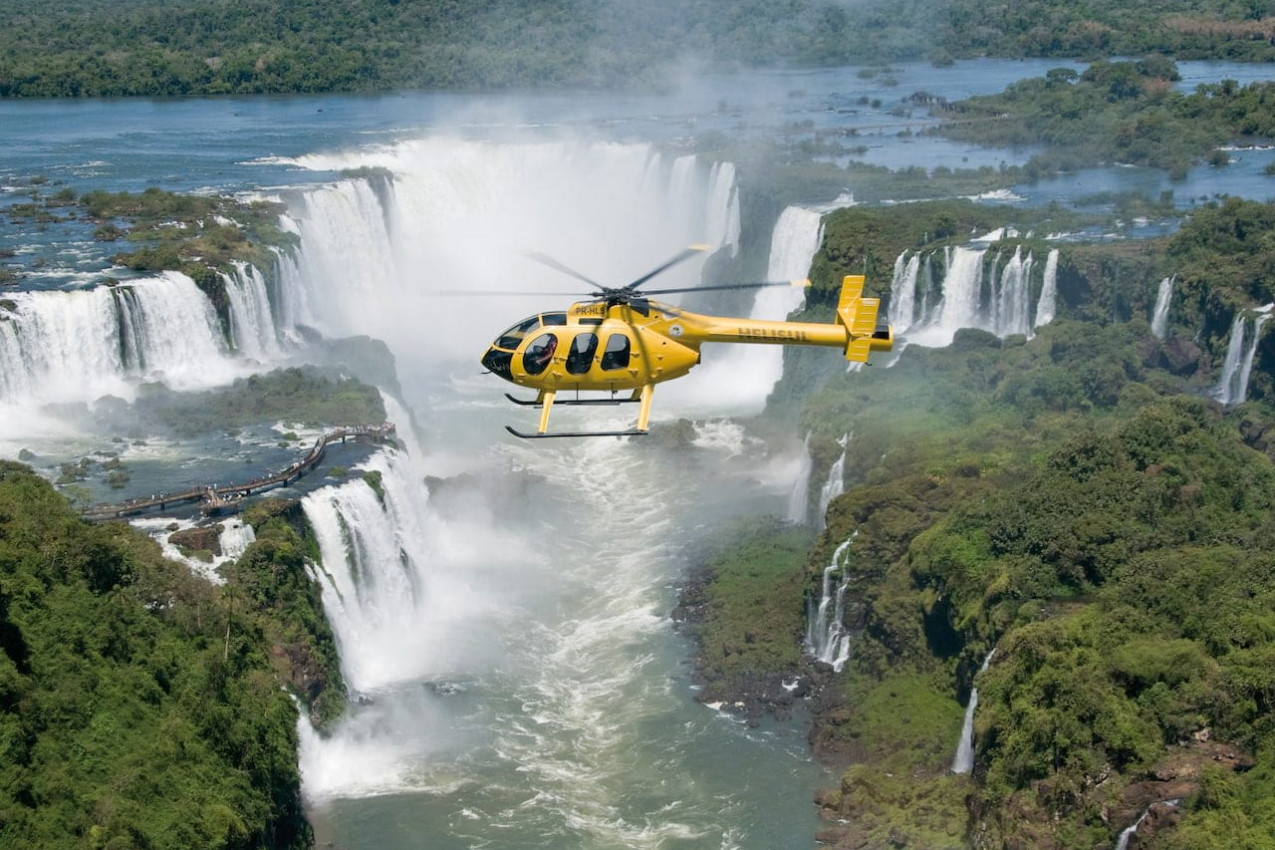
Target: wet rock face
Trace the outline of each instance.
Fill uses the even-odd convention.
[[[1195,343],[1188,339],[1174,336],[1164,341],[1160,348],[1161,361],[1167,369],[1175,375],[1184,376],[1190,375],[1197,371],[1203,352]]]
[[[222,552],[220,544],[221,524],[215,524],[206,526],[199,526],[174,532],[169,536],[169,541],[186,553],[197,551],[209,551],[215,556],[220,556]]]

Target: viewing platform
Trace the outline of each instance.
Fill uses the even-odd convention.
[[[392,422],[373,425],[342,426],[323,433],[316,441],[307,455],[279,472],[243,483],[213,484],[195,487],[177,493],[163,493],[146,498],[133,499],[122,503],[93,505],[80,512],[83,518],[92,521],[105,521],[130,517],[175,506],[199,502],[201,511],[206,515],[218,515],[238,512],[245,498],[276,488],[289,485],[311,471],[323,460],[328,446],[335,441],[343,443],[348,439],[364,440],[381,443],[395,434],[397,428]]]

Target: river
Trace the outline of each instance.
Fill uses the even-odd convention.
[[[540,250],[607,284],[632,280],[693,241],[734,256],[746,231],[766,233],[770,274],[800,275],[817,245],[821,197],[769,223],[742,222],[736,168],[691,155],[688,142],[704,133],[787,139],[854,128],[862,159],[889,167],[1018,163],[1030,152],[982,150],[911,132],[928,118],[899,112],[914,91],[954,98],[993,91],[1059,64],[988,61],[940,69],[914,64],[863,77],[852,68],[691,79],[660,97],[589,93],[482,96],[439,94],[0,103],[0,204],[20,202],[39,175],[42,189],[220,192],[281,200],[300,247],[282,259],[275,285],[242,274],[235,349],[221,339],[199,294],[165,276],[127,278],[83,222],[1,221],[1,263],[33,272],[0,293],[16,305],[0,335],[0,457],[23,457],[53,477],[60,463],[97,451],[115,451],[138,473],[122,496],[152,492],[164,481],[222,480],[233,468],[260,473],[292,456],[276,444],[289,423],[190,441],[144,434],[122,441],[99,423],[105,393],[127,401],[149,380],[188,390],[220,386],[238,376],[318,358],[304,328],[335,337],[366,335],[385,341],[395,358],[402,397],[387,399],[405,447],[351,460],[383,472],[385,503],[358,477],[336,486],[317,476],[297,492],[322,543],[325,602],[356,704],[333,732],[322,737],[301,722],[303,789],[319,839],[347,848],[554,847],[807,848],[817,828],[811,792],[835,780],[810,759],[800,721],[751,727],[695,701],[688,665],[691,647],[668,617],[692,554],[738,517],[785,513],[805,460],[798,445],[769,449],[747,438],[729,416],[759,411],[778,372],[778,354],[710,347],[696,373],[655,393],[655,420],[695,419],[695,443],[675,451],[633,441],[519,443],[500,426],[530,421],[475,362],[489,339],[522,316],[569,301],[530,296],[475,303],[434,297],[442,289],[561,290],[571,282],[522,256]],[[1266,198],[1272,181],[1202,167],[1174,192],[1182,202],[1221,191]],[[137,336],[123,336],[118,300],[99,284],[105,274],[127,279]],[[555,410],[556,424],[625,422],[623,414]],[[1062,186],[1023,188],[1024,203],[1065,196],[1090,176]],[[695,282],[703,262],[690,262],[660,280]],[[761,299],[753,314],[780,317],[795,305]],[[1261,169],[1270,154],[1255,151],[1244,160]],[[431,490],[423,479],[462,475]]]

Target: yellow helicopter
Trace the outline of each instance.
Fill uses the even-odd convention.
[[[833,324],[757,320],[696,314],[653,300],[648,296],[694,291],[749,289],[775,285],[808,286],[809,282],[739,284],[639,291],[642,285],[665,270],[709,247],[695,244],[624,287],[606,287],[542,254],[530,257],[598,289],[591,299],[572,304],[567,310],[536,314],[510,327],[493,342],[481,359],[483,367],[507,381],[537,390],[535,399],[507,398],[519,405],[541,407],[537,432],[527,433],[505,426],[513,436],[528,438],[646,435],[655,384],[682,377],[701,361],[700,346],[707,342],[829,346],[843,349],[847,361],[866,362],[870,351],[890,351],[893,345],[892,327],[877,324],[879,298],[862,298],[864,276],[844,276]],[[620,431],[548,432],[549,414],[555,403],[565,405],[640,404],[635,428]],[[579,397],[581,393],[607,393],[604,397]],[[569,399],[559,395],[575,390]]]

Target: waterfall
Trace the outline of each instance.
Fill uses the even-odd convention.
[[[891,287],[891,295],[888,313],[888,318],[896,334],[900,334],[908,330],[913,324],[917,283],[921,262],[920,254],[915,254],[908,258],[905,250],[896,260]]]
[[[729,248],[732,258],[738,254],[741,229],[740,212],[734,165],[728,162],[720,162],[713,165],[709,180],[706,237],[708,244],[721,248]],[[799,276],[804,277],[805,271]]]
[[[137,380],[163,380],[178,389],[194,389],[225,383],[238,372],[230,360],[212,304],[189,276],[176,272],[164,272],[154,277],[134,279],[122,284],[84,289],[15,292],[6,297],[15,305],[0,324],[0,401],[13,403],[91,401],[105,394],[132,397]]]
[[[1166,337],[1168,328],[1168,318],[1174,281],[1175,277],[1166,277],[1160,282],[1151,320],[1151,331],[1156,338],[1162,340]]]
[[[852,435],[846,433],[837,443],[842,449],[840,455],[830,468],[827,479],[821,489],[818,513],[816,517],[819,530],[823,530],[826,525],[826,513],[832,501],[844,492],[844,470],[847,446]]]
[[[978,702],[978,687],[972,687],[967,708],[965,713],[961,735],[951,769],[952,773],[961,774],[971,773],[973,767],[973,724]],[[983,673],[988,667],[995,653],[994,647],[986,657],[978,672]]]
[[[1239,405],[1246,401],[1248,384],[1260,337],[1262,328],[1269,319],[1275,303],[1258,309],[1254,318],[1252,338],[1246,349],[1245,342],[1246,338],[1245,327],[1247,317],[1245,312],[1238,313],[1232,324],[1226,357],[1224,361],[1221,378],[1212,393],[1213,398],[1225,406]]]
[[[806,646],[811,655],[820,661],[832,665],[836,672],[840,672],[849,658],[850,648],[850,635],[843,624],[845,595],[850,582],[850,576],[847,570],[850,554],[850,546],[858,535],[857,529],[851,536],[837,547],[829,564],[823,572],[820,600],[812,607],[808,602]],[[834,573],[839,573],[834,586]]]
[[[235,517],[222,523],[222,530],[219,536],[219,543],[224,557],[230,560],[237,560],[255,540],[255,535],[252,526]]]
[[[385,341],[398,361],[426,369],[451,360],[470,361],[498,328],[532,313],[567,306],[570,296],[551,301],[530,293],[571,291],[578,284],[556,271],[525,259],[527,251],[543,252],[604,285],[620,285],[641,275],[688,244],[715,238],[728,245],[733,239],[738,202],[733,165],[707,163],[692,154],[671,158],[645,143],[530,142],[489,143],[437,135],[370,150],[300,157],[290,163],[325,172],[365,168],[385,169],[394,176],[373,186],[370,178],[352,177],[303,191],[290,206],[285,226],[298,234],[299,246],[290,262],[281,263],[282,312],[287,320],[316,327],[328,336],[369,335]],[[434,297],[440,291],[528,291],[485,303],[484,309],[461,309],[459,302]],[[695,257],[660,276],[662,287],[692,286],[698,283],[704,259]],[[447,316],[422,333],[421,317],[435,313]],[[701,393],[733,390],[699,381]],[[696,383],[697,369],[685,381]]]
[[[1249,381],[1258,346],[1260,342],[1263,325],[1270,319],[1272,309],[1275,309],[1275,305],[1268,305],[1259,311],[1254,320],[1253,335],[1252,340],[1245,353],[1241,364],[1236,389],[1236,395],[1232,403],[1239,404],[1246,402]]]
[[[992,331],[1000,337],[1017,334],[1030,335],[1031,329],[1029,318],[1030,278],[1034,258],[1030,252],[1024,258],[1020,247],[1016,247],[1014,254],[1001,273],[998,290],[995,294]]]
[[[981,297],[984,252],[959,246],[946,249],[946,272],[942,285],[943,300],[939,310],[937,324],[947,336],[949,344],[957,328],[978,327]]]
[[[233,274],[226,274],[222,277],[230,307],[231,342],[236,351],[242,355],[260,361],[277,358],[280,353],[278,330],[269,298],[265,281],[261,273],[256,267],[243,263],[235,263]]]
[[[1051,249],[1047,256],[1040,295],[1038,301],[1033,328],[1038,328],[1051,323],[1055,317],[1056,311],[1057,286],[1056,282],[1059,253],[1058,249]]]
[[[796,524],[805,524],[808,520],[808,495],[813,464],[809,449],[810,436],[808,432],[803,442],[801,457],[801,464],[789,498],[787,516],[789,521]]]
[[[700,403],[705,397],[703,386],[710,386],[714,405],[753,410],[764,406],[765,398],[782,375],[784,351],[782,346],[758,345],[735,345],[727,347],[712,347],[706,352],[703,364],[696,370],[701,386],[691,398]],[[785,209],[778,218],[772,232],[767,274],[768,281],[802,280],[808,276],[813,258],[822,241],[822,213],[793,205]],[[756,290],[749,318],[764,320],[784,320],[802,305],[806,293],[799,287],[769,287]],[[682,388],[673,386],[659,390],[665,398],[684,403],[688,397]]]
[[[1135,823],[1123,830],[1120,834],[1116,843],[1115,850],[1127,850],[1130,839],[1137,830],[1150,814],[1152,808],[1157,805],[1164,805],[1170,808],[1174,808],[1180,804],[1181,799],[1171,799],[1165,801],[1153,803],[1149,805]]]
[[[1056,315],[1058,250],[1051,249],[1046,260],[1040,292],[1033,315],[1031,302],[1035,261],[1031,252],[1024,252],[1020,245],[1007,260],[1000,252],[981,247],[950,246],[944,249],[941,260],[944,271],[936,292],[933,269],[934,255],[907,257],[907,251],[896,258],[888,316],[896,331],[909,342],[932,347],[944,347],[950,344],[956,332],[963,328],[980,328],[1001,337],[1018,334],[1032,337],[1034,328],[1050,323]],[[917,309],[918,288],[920,305]]]
[[[444,590],[444,577],[430,569],[434,548],[428,528],[427,494],[406,454],[389,448],[372,457],[364,467],[381,473],[380,494],[361,477],[312,492],[301,501],[323,557],[315,576],[321,585],[324,608],[338,643],[343,675],[354,693],[368,693],[394,683],[419,678],[432,669],[440,623],[454,618],[463,600]]]

